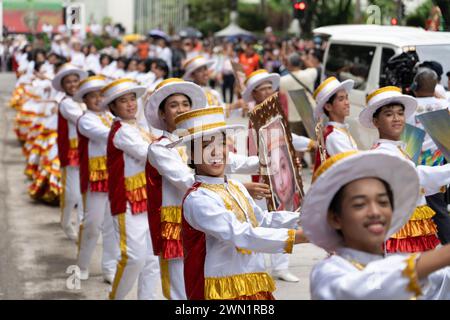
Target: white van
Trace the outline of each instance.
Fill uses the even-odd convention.
[[[420,28],[395,26],[365,25],[338,25],[318,28],[314,30],[314,35],[326,38],[328,42],[324,56],[322,80],[330,76],[335,76],[340,80],[351,79],[355,80],[355,88],[349,96],[352,107],[350,116],[348,120],[352,134],[362,149],[369,149],[377,136],[377,131],[363,128],[359,125],[358,118],[359,113],[365,105],[365,100],[368,93],[380,87],[380,83],[385,78],[384,71],[386,63],[393,55],[415,49],[419,57],[420,61],[433,60],[440,62],[443,67],[444,73],[442,77],[442,84],[447,87],[447,79],[446,74],[450,69],[450,32],[431,32]]]

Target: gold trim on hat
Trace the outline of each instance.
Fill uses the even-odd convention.
[[[186,69],[188,66],[189,65],[193,62],[202,58],[205,59],[204,56],[200,55],[195,57],[194,57],[189,60],[185,62],[184,68]]]
[[[319,166],[319,168],[315,171],[313,176],[312,178],[312,182],[314,182],[317,178],[331,167],[337,162],[352,155],[354,155],[358,153],[358,151],[353,150],[351,151],[343,152],[329,158]]]
[[[366,104],[369,103],[369,102],[371,99],[379,94],[389,91],[393,91],[401,93],[402,92],[400,88],[395,86],[387,86],[376,90],[370,94],[366,97]]]
[[[127,82],[130,82],[136,84],[138,83],[135,80],[127,78],[123,79],[120,79],[113,82],[104,87],[101,91],[102,94],[105,94],[105,92],[119,84]]]
[[[187,82],[182,79],[178,78],[168,78],[163,81],[156,86],[155,91],[159,89],[167,84],[172,83],[183,83]]]
[[[191,135],[196,133],[205,131],[221,127],[225,127],[226,126],[226,122],[219,122],[215,123],[207,124],[191,128],[188,128],[187,130]]]
[[[92,76],[85,79],[81,81],[79,85],[80,87],[84,84],[90,81],[97,80],[106,80],[106,77],[105,77],[101,75],[96,75],[98,76]]]
[[[337,78],[333,77],[329,77],[321,83],[317,89],[315,90],[313,96],[315,100],[317,96],[322,90],[323,90],[325,86],[329,84],[331,82],[337,80]]]
[[[210,107],[206,108],[196,110],[190,111],[189,111],[178,116],[174,119],[175,125],[177,125],[182,122],[189,119],[196,118],[200,116],[212,115],[213,114],[222,114],[223,116],[223,108],[221,107]]]
[[[259,74],[265,73],[269,74],[267,70],[265,69],[260,69],[258,70],[257,70],[251,73],[247,78],[244,83],[246,85],[249,80],[253,77]]]

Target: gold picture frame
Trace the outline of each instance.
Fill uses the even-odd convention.
[[[302,168],[292,143],[292,137],[288,122],[282,110],[277,93],[275,93],[253,109],[249,114],[250,121],[254,130],[252,133],[258,145],[258,153],[260,158],[261,170],[261,178],[262,182],[268,184],[272,192],[272,197],[267,199],[267,206],[270,211],[278,211],[282,210],[293,211],[299,211],[304,195],[301,173]],[[273,159],[274,155],[278,160]]]

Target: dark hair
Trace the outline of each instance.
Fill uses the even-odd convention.
[[[167,79],[169,75],[169,69],[167,64],[164,60],[157,58],[159,59],[156,59],[152,62],[155,64],[155,68],[157,68],[163,70],[165,74],[164,79]]]
[[[381,107],[376,110],[373,115],[373,119],[378,118],[379,114],[381,113],[382,109],[400,105],[400,107],[401,105],[404,111],[405,109],[405,108],[403,104],[397,102],[393,102],[393,103],[388,104]]]
[[[99,61],[101,62],[104,58],[108,58],[110,64],[113,60],[113,59],[110,55],[103,53],[100,55]]]
[[[352,182],[350,182],[345,185],[339,189],[339,190],[334,196],[331,202],[328,210],[337,216],[340,216],[342,213],[342,202],[345,188]],[[377,180],[381,181],[383,184],[386,190],[391,206],[392,209],[394,209],[394,198],[392,190],[389,184],[385,181],[381,179],[377,178]]]
[[[192,101],[190,97],[180,92],[181,93],[174,93],[168,96],[160,103],[159,107],[159,111],[164,112],[164,107],[166,103],[169,98],[175,95],[181,95],[185,96],[188,100],[190,105],[192,106]]]
[[[115,61],[124,63],[124,67],[123,70],[127,70],[129,62],[130,61],[126,58],[124,57],[120,57]]]
[[[327,100],[325,104],[333,104],[333,103],[337,96],[337,93],[334,94]],[[329,113],[327,109],[323,108],[324,112],[327,117],[329,117]]]

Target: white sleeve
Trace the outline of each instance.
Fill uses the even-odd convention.
[[[256,219],[259,223],[259,227],[276,228],[283,228],[298,229],[299,213],[287,211],[276,211],[270,212],[266,210],[261,209],[255,202],[248,192],[248,191],[243,185],[239,183],[239,189],[244,193],[253,209]]]
[[[211,192],[201,188],[188,195],[184,202],[183,209],[184,218],[193,228],[222,241],[228,242],[239,248],[245,249],[258,252],[273,253],[286,253],[286,250],[292,250],[294,230],[286,229],[278,229],[259,227],[254,228],[249,222],[240,222],[233,212],[226,210],[221,199]]]
[[[67,100],[64,100],[60,103],[59,110],[64,118],[69,121],[74,125],[76,126],[77,121],[78,119],[83,113],[82,109],[76,104]]]
[[[259,174],[260,165],[259,156],[248,156],[240,155],[229,151],[228,159],[228,163],[226,169],[226,173],[241,174]]]
[[[114,138],[113,142],[116,147],[140,162],[146,162],[147,158],[149,143],[143,139],[138,131],[131,128],[124,127],[122,126],[117,132]]]
[[[409,299],[416,296],[415,292],[408,290],[414,283],[420,291],[427,285],[427,281],[414,281],[412,276],[415,272],[415,261],[412,265],[413,269],[408,266],[407,260],[412,258],[412,256],[393,255],[370,263],[362,270],[358,270],[348,266],[349,262],[338,256],[333,256],[322,261],[313,268],[310,277],[312,299],[335,300],[364,300],[379,299],[388,300]]]
[[[338,132],[334,130],[327,138],[326,141],[326,149],[329,155],[332,156],[344,152],[354,150],[354,148],[351,143],[349,139],[345,134]]]
[[[166,142],[162,140],[151,144],[148,149],[148,162],[158,171],[160,175],[165,177],[171,183],[180,190],[187,191],[195,182],[194,176],[191,170],[184,162],[176,150],[167,148],[166,148],[164,144],[169,141],[166,138]]]
[[[99,121],[97,121],[91,116],[86,114],[79,119],[78,125],[78,129],[80,133],[91,140],[106,144],[109,136],[110,128],[108,128]]]
[[[445,186],[450,184],[450,164],[444,164],[446,165],[432,167],[428,166],[420,165],[416,167],[419,177],[420,184],[425,190],[425,194],[426,196],[435,194],[440,192],[441,187]]]
[[[297,135],[298,134],[292,133],[292,139],[293,145],[295,150],[299,152],[304,152],[309,151],[313,148],[314,144],[314,141],[306,137]]]

